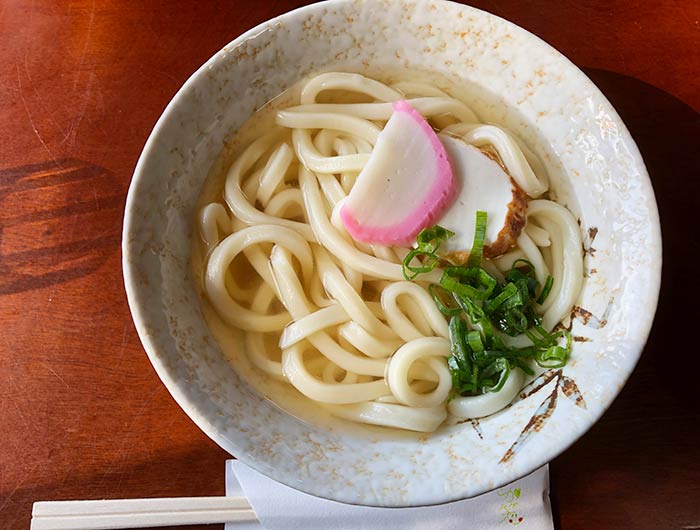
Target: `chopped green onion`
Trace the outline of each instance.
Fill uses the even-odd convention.
[[[536,301],[539,305],[544,303],[548,297],[552,288],[553,284],[553,277],[550,275],[548,275],[545,281],[545,283],[539,296]]]
[[[489,392],[497,392],[501,390],[509,377],[511,368],[509,362],[504,358],[499,358],[483,371],[484,378],[500,373],[498,380],[492,386],[484,386],[483,389],[484,393]]]
[[[425,246],[430,246],[434,252],[437,250],[443,242],[455,235],[455,233],[438,225],[432,226],[434,227],[424,229],[417,235],[417,247],[422,248]]]
[[[438,309],[449,318],[449,335],[451,343],[451,355],[448,359],[448,366],[452,379],[453,392],[457,395],[477,395],[481,393],[501,391],[512,370],[517,368],[529,375],[533,375],[532,362],[544,368],[560,368],[566,364],[571,354],[572,339],[570,331],[549,332],[542,327],[542,319],[535,308],[546,300],[552,290],[553,278],[548,275],[540,291],[534,264],[527,260],[518,258],[504,275],[502,284],[481,266],[487,221],[487,213],[479,211],[476,215],[476,227],[472,249],[466,264],[462,266],[447,265],[438,284],[430,284],[428,290]],[[415,248],[410,250],[402,262],[404,275],[409,281],[421,274],[434,270],[440,262],[437,252],[443,242],[455,234],[439,225],[420,231]],[[516,337],[524,334],[532,344],[524,347],[508,347],[501,338],[500,333]],[[562,337],[567,341],[564,346],[560,344]]]
[[[457,316],[453,316],[450,320],[448,328],[449,328],[450,338],[452,342],[452,354],[460,358],[470,359],[469,358],[466,341],[467,331],[466,323],[462,319]]]
[[[438,259],[435,254],[418,249],[412,249],[406,256],[403,261],[403,274],[406,280],[412,280],[416,278],[418,274],[431,272],[438,265]],[[421,256],[426,256],[426,260],[418,266],[410,264],[414,258],[418,258]]]
[[[538,284],[535,273],[534,265],[528,260],[520,258],[513,263],[512,267],[505,275],[506,281],[514,283],[519,286],[521,286],[525,298],[530,297],[534,297]]]
[[[461,393],[476,391],[476,377],[472,368],[471,355],[465,339],[467,334],[466,324],[460,317],[454,316],[450,319],[449,326],[450,338],[452,346],[452,354],[448,362],[448,366],[452,375],[453,387]]]
[[[542,368],[559,368],[565,366],[568,359],[568,351],[564,348],[560,346],[552,346],[546,350],[542,350],[537,354],[536,361]]]
[[[505,287],[496,297],[492,299],[485,302],[484,307],[485,311],[489,314],[493,313],[497,310],[508,300],[515,296],[519,296],[519,292],[516,285],[512,283],[508,283]]]
[[[525,315],[519,308],[513,308],[503,314],[503,320],[499,321],[505,323],[502,331],[512,336],[516,336],[522,333],[527,329],[528,323]]]
[[[406,280],[414,280],[419,274],[433,272],[439,261],[436,252],[444,241],[455,235],[454,232],[436,225],[430,228],[423,229],[417,236],[417,246],[408,253],[403,260],[403,275]],[[416,266],[411,264],[414,258],[418,258],[421,256],[427,256],[420,266]]]
[[[519,357],[515,357],[510,361],[513,363],[514,367],[518,367],[519,368],[526,374],[531,376],[535,374],[534,370],[526,363],[520,358]]]
[[[536,362],[543,368],[561,368],[567,364],[571,351],[571,347],[572,341],[570,332],[565,331],[567,345],[564,347],[558,345],[552,346],[545,350],[538,351],[535,358]]]
[[[516,271],[521,273],[528,277],[535,278],[535,268],[531,261],[523,258],[517,258],[513,263],[509,272]],[[527,272],[522,272],[521,268],[526,268]],[[522,262],[523,266],[520,265]]]
[[[439,283],[443,288],[456,294],[478,300],[483,300],[490,296],[497,284],[497,280],[482,268],[478,267],[471,267],[467,268],[455,266],[446,267]]]
[[[431,284],[427,287],[429,292],[439,310],[446,316],[451,316],[460,315],[464,310],[458,305],[456,301],[451,295],[451,293],[438,284]]]
[[[477,331],[469,331],[467,334],[467,342],[469,346],[473,352],[480,352],[484,350],[484,346],[481,339],[481,334]]]
[[[497,350],[483,350],[479,351],[475,351],[471,354],[474,361],[478,366],[485,367],[491,364],[496,359],[502,358],[506,352]]]
[[[487,213],[483,211],[476,211],[476,224],[473,244],[467,262],[467,267],[480,267],[483,255],[483,250],[485,239],[487,220]]]
[[[469,317],[471,324],[476,324],[480,322],[485,316],[485,314],[481,307],[478,306],[474,301],[467,297],[461,296],[453,293],[454,298],[467,315]]]
[[[533,331],[536,328],[532,328],[524,331],[525,334],[533,344],[535,346],[539,347],[548,346],[549,340],[548,338],[544,338]]]

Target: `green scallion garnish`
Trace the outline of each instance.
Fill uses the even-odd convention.
[[[467,267],[480,267],[483,255],[483,250],[485,239],[487,220],[487,213],[483,211],[476,211],[476,225],[473,243],[467,263]]]
[[[406,280],[414,280],[419,274],[431,272],[439,264],[439,259],[436,252],[442,243],[454,235],[453,232],[437,225],[430,228],[423,229],[417,236],[417,246],[406,255],[403,261],[403,274]],[[418,265],[413,264],[414,259],[418,261]]]
[[[453,266],[445,268],[439,284],[445,289],[459,295],[468,297],[472,299],[483,300],[487,299],[493,291],[497,283],[496,279],[480,267],[462,267]]]
[[[548,297],[553,285],[553,277],[550,275],[548,275],[545,281],[545,283],[539,296],[536,302],[540,305],[544,303]]]
[[[535,374],[530,362],[545,368],[560,368],[567,363],[571,353],[572,341],[570,332],[563,330],[551,333],[542,328],[542,319],[535,310],[535,305],[542,305],[552,291],[553,277],[548,275],[540,291],[534,265],[527,260],[518,259],[504,275],[505,282],[500,282],[481,267],[488,214],[479,210],[476,214],[476,227],[472,249],[464,266],[446,265],[439,283],[429,285],[428,290],[438,309],[449,318],[449,332],[452,349],[448,364],[455,393],[459,395],[474,395],[486,392],[499,392],[514,369],[519,369],[529,375]],[[455,233],[437,225],[419,232],[416,247],[409,252],[403,262],[404,276],[410,281],[422,273],[431,272],[440,262],[437,252],[441,244]],[[518,348],[506,346],[498,333],[515,337],[524,334],[532,345]]]
[[[452,316],[461,314],[463,310],[457,303],[450,291],[448,291],[438,284],[429,284],[428,290],[439,310],[446,316]]]

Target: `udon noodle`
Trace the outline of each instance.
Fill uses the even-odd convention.
[[[550,273],[554,279],[550,297],[538,308],[548,331],[570,314],[583,279],[580,230],[569,210],[543,197],[550,186],[541,162],[520,140],[503,128],[481,122],[466,104],[433,85],[406,81],[390,85],[356,74],[326,72],[305,82],[295,103],[277,112],[275,124],[241,151],[226,174],[222,202],[210,202],[198,212],[198,227],[204,247],[203,287],[206,298],[224,323],[245,333],[245,353],[259,371],[293,387],[337,416],[348,420],[422,432],[435,431],[449,415],[461,418],[479,417],[507,406],[521,387],[525,374],[515,369],[500,392],[451,398],[452,381],[447,362],[450,346],[447,323],[427,291],[427,283],[440,281],[441,269],[406,282],[400,264],[410,249],[358,243],[348,235],[338,213],[371,153],[381,129],[392,113],[392,101],[406,99],[435,129],[493,153],[528,197],[527,222],[514,249],[482,265],[497,277],[521,257],[532,262],[541,284]]]

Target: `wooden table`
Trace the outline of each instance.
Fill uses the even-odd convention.
[[[202,434],[175,404],[149,364],[132,324],[122,284],[120,240],[124,199],[136,160],[157,117],[187,77],[219,48],[250,27],[304,3],[299,0],[260,2],[116,2],[105,0],[61,2],[2,1],[0,9],[0,528],[27,529],[33,500],[224,494],[224,452]],[[551,465],[552,495],[557,525],[565,530],[600,528],[670,529],[700,528],[700,355],[696,346],[700,296],[697,210],[700,206],[700,4],[697,0],[493,1],[475,3],[530,30],[558,48],[584,70],[616,106],[637,141],[652,177],[660,208],[664,235],[664,286],[653,332],[639,365],[614,405],[591,431]]]

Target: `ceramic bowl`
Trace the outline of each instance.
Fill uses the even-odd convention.
[[[181,88],[159,119],[140,157],[128,194],[123,237],[123,270],[130,308],[143,345],[163,383],[191,419],[222,448],[270,478],[311,494],[350,503],[396,507],[434,504],[474,496],[515,480],[556,457],[594,424],[620,391],[639,358],[651,326],[660,286],[661,245],[658,215],[652,188],[640,154],[620,117],[591,81],[561,54],[527,31],[486,12],[444,1],[366,1],[334,0],[304,7],[264,23],[235,39],[203,65]],[[366,429],[348,430],[305,422],[279,409],[244,382],[231,367],[204,322],[190,264],[195,203],[204,180],[227,138],[259,107],[304,76],[323,70],[377,71],[385,67],[429,71],[469,88],[475,109],[484,121],[495,121],[510,128],[536,150],[551,173],[555,195],[578,216],[584,236],[585,282],[571,329],[576,340],[571,361],[564,369],[548,371],[526,386],[510,407],[486,419],[445,427],[431,435],[384,436]]]

